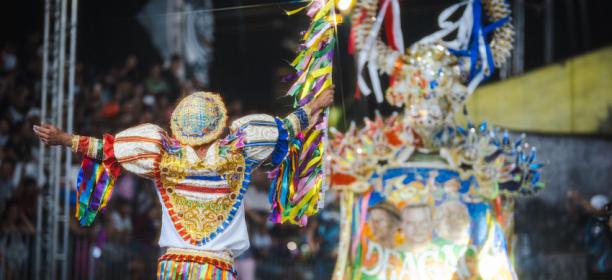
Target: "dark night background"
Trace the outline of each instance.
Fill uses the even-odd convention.
[[[283,12],[301,4],[286,4],[293,1],[237,0],[214,0],[214,9],[223,9],[214,13],[214,59],[210,69],[211,86],[205,90],[220,91],[227,100],[242,100],[245,111],[272,112],[280,114],[289,110],[290,100],[278,98],[289,85],[281,82],[283,76],[289,74],[288,61],[293,59],[300,32],[307,26],[307,18],[301,15],[289,17]],[[585,194],[610,193],[610,158],[605,156],[612,152],[610,138],[564,135],[530,134],[529,141],[539,147],[538,152],[552,164],[547,166],[547,190],[541,195],[517,203],[517,235],[519,242],[516,253],[518,268],[533,273],[529,279],[559,279],[573,269],[568,264],[579,267],[574,261],[581,246],[574,237],[582,235],[579,217],[568,215],[563,202],[565,189],[580,188]],[[128,55],[136,54],[140,60],[139,66],[144,73],[154,64],[161,62],[161,57],[153,45],[147,31],[139,22],[137,16],[147,4],[147,0],[80,0],[79,5],[77,59],[85,65],[85,76],[120,67]],[[556,0],[554,6],[553,62],[561,63],[565,60],[612,44],[611,0]],[[0,47],[11,44],[22,61],[28,61],[23,57],[36,52],[24,46],[41,45],[42,40],[44,0],[3,1],[0,5]],[[349,25],[339,26],[339,51],[335,58],[335,80],[339,96],[335,99],[348,119],[360,120],[364,115],[372,115],[375,108],[388,109],[388,105],[377,105],[372,97],[353,100],[354,80],[353,58],[346,53]],[[443,9],[459,1],[441,0],[400,0],[402,7],[402,25],[407,46],[437,29],[437,16]],[[544,0],[525,0],[525,51],[524,64],[526,72],[544,66]],[[230,8],[247,5],[259,5],[253,8],[237,9]],[[32,92],[32,96],[39,96],[39,92]]]
[[[214,12],[215,26],[214,60],[211,71],[211,89],[221,92],[230,99],[238,97],[243,99],[247,109],[271,110],[274,98],[273,90],[280,79],[278,72],[279,67],[286,66],[294,53],[283,44],[288,40],[296,41],[299,33],[307,24],[303,17],[287,17],[282,10],[297,6],[281,3],[289,1],[237,0],[215,0],[214,9],[257,4],[269,4],[262,7],[219,11]],[[77,52],[78,60],[102,70],[124,62],[126,55],[137,53],[144,67],[161,60],[146,31],[138,22],[137,15],[146,4],[145,0],[110,0],[106,1],[80,1]],[[610,1],[600,0],[568,0],[564,1],[554,1],[555,11],[554,61],[560,61],[612,43],[612,30],[609,25]],[[40,39],[42,33],[44,8],[42,0],[5,1],[0,12],[1,43],[14,42],[18,48],[28,40]],[[456,1],[440,0],[402,0],[402,23],[407,43],[413,42],[435,30],[437,14]],[[544,0],[526,0],[525,72],[544,65],[543,27]],[[343,66],[340,75],[345,81],[341,90],[346,98],[351,98],[353,90],[352,73],[352,58],[343,52],[336,61]],[[342,26],[340,36],[340,49],[346,50],[347,26]],[[579,8],[582,1],[586,8],[587,16],[582,18]],[[371,101],[361,101],[375,107]]]

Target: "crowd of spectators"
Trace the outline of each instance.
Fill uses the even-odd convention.
[[[38,142],[31,132],[31,126],[39,121],[40,111],[37,107],[36,83],[40,78],[33,77],[39,73],[36,60],[22,60],[18,57],[16,45],[12,44],[0,45],[0,263],[1,271],[5,279],[21,279],[29,261],[28,254],[24,254],[30,246],[35,232],[34,225],[36,209],[35,201],[40,192],[36,185],[35,179],[37,174],[35,157],[36,149]],[[30,44],[24,49],[35,52],[36,48]]]
[[[37,162],[39,143],[32,132],[32,125],[40,123],[41,85],[41,51],[39,42],[33,38],[18,49],[12,44],[0,45],[0,218],[0,279],[21,279],[31,276],[36,216],[37,198],[44,194],[45,187],[39,188]],[[182,57],[174,54],[168,62],[142,66],[137,56],[131,54],[119,66],[104,70],[81,64],[76,64],[76,79],[74,127],[79,134],[99,137],[141,123],[155,123],[167,129],[174,103],[183,95],[205,87],[196,80],[186,78]],[[156,268],[156,260],[160,253],[157,242],[161,224],[161,208],[152,182],[125,173],[119,179],[107,212],[90,228],[80,227],[73,218],[70,224],[70,274],[73,279],[153,279]],[[251,249],[236,261],[242,279],[278,279],[288,276],[292,279],[319,279],[330,278],[337,235],[337,217],[332,214],[315,219],[309,227],[304,228],[288,225],[275,225],[266,220],[268,212],[267,193],[268,180],[263,171],[254,175],[253,185],[248,192],[246,202]],[[234,118],[243,115],[241,101],[228,103],[229,115]],[[74,169],[78,169],[78,157],[74,157]],[[70,195],[74,206],[74,190]]]

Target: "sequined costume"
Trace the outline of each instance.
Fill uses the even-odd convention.
[[[225,123],[225,108],[217,95],[206,93],[196,93],[182,101],[176,108],[171,120],[173,137],[157,125],[144,124],[127,129],[114,135],[104,135],[103,139],[74,135],[72,142],[72,150],[83,154],[84,158],[78,180],[77,217],[81,225],[91,225],[98,212],[103,212],[112,193],[115,180],[123,170],[154,181],[162,207],[162,224],[159,246],[168,249],[158,262],[158,279],[234,279],[236,275],[233,265],[233,257],[239,255],[249,247],[249,243],[242,202],[250,181],[250,173],[263,162],[270,159],[273,164],[278,164],[287,154],[289,141],[310,125],[308,108],[300,108],[284,119],[261,114],[249,115],[232,122],[228,136],[222,139],[217,138]],[[210,144],[205,156],[200,158],[193,146],[205,143]]]

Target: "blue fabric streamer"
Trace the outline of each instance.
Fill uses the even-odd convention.
[[[486,26],[482,27],[481,23],[482,17],[482,6],[481,1],[473,1],[472,4],[473,24],[469,46],[469,48],[464,50],[450,49],[449,50],[453,55],[458,56],[470,57],[470,64],[469,81],[473,80],[477,74],[484,70],[482,61],[479,57],[480,53],[479,48],[479,41],[481,37],[485,42],[485,49],[486,57],[489,67],[489,73],[484,73],[484,81],[488,80],[492,75],[494,73],[495,65],[489,42],[486,40],[486,36],[493,31],[507,23],[510,18],[506,17],[498,20]]]
[[[470,82],[475,76],[478,69],[479,70],[477,62],[478,62],[479,48],[479,39],[481,35],[481,13],[482,11],[481,2],[478,0],[473,2],[472,8],[473,18],[473,26],[470,45],[470,73],[469,78]]]
[[[276,166],[280,164],[285,157],[287,156],[289,148],[289,134],[281,119],[275,118],[276,124],[278,128],[279,135],[276,144],[275,148],[272,154],[271,159],[272,164]]]
[[[303,108],[299,108],[294,112],[298,118],[300,122],[300,126],[302,129],[303,130],[309,126],[308,115]]]
[[[385,201],[385,199],[383,195],[379,192],[373,191],[368,202],[368,207],[371,207],[376,205],[380,203]]]

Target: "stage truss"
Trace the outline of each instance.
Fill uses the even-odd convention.
[[[68,279],[69,218],[70,208],[69,202],[70,190],[75,185],[70,176],[72,157],[70,150],[59,146],[50,148],[41,143],[39,148],[38,165],[38,185],[41,189],[42,195],[38,197],[37,208],[34,273],[34,279]],[[45,0],[42,83],[41,88],[41,122],[55,125],[71,134],[73,129],[73,117],[75,82],[75,62],[78,0]]]

